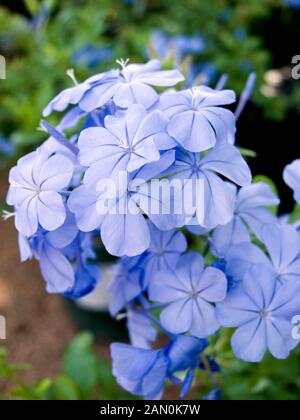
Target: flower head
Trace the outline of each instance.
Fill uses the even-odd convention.
[[[84,183],[89,186],[96,185],[99,180],[116,177],[122,171],[126,171],[133,172],[148,163],[158,161],[160,157],[159,151],[155,143],[155,136],[164,131],[166,121],[162,114],[158,111],[148,113],[142,105],[132,105],[126,112],[121,114],[117,117],[113,116],[107,116],[104,123],[106,127],[99,127],[87,128],[80,134],[78,143],[79,149],[79,161],[83,166],[88,168],[85,174]]]
[[[187,247],[187,241],[183,233],[177,230],[163,231],[159,230],[156,226],[151,223],[149,225],[151,238],[151,242],[148,249],[141,257],[141,266],[144,272],[143,277],[143,283],[145,288],[150,283],[151,279],[155,273],[160,272],[162,276],[164,272],[167,272],[171,269],[175,269],[180,258],[180,257],[185,251]]]
[[[279,200],[267,184],[261,182],[242,188],[238,191],[232,185],[236,192],[236,199],[233,219],[227,225],[215,227],[212,237],[213,252],[220,257],[224,257],[230,246],[251,241],[250,231],[254,232],[257,238],[261,238],[263,227],[267,224],[276,223],[276,217],[265,207],[279,205]]]
[[[261,239],[267,250],[268,256],[257,246],[251,243],[244,243],[231,247],[226,255],[226,271],[228,275],[233,277],[235,281],[240,281],[248,270],[255,265],[264,265],[272,271],[280,283],[283,283],[292,280],[300,280],[300,237],[295,227],[285,224],[268,224],[263,228]]]
[[[183,188],[189,185],[185,180],[202,180],[204,184],[204,209],[203,206],[203,200],[197,200],[196,207],[196,211],[200,225],[210,230],[218,225],[223,225],[229,223],[232,219],[234,213],[235,199],[235,191],[220,177],[222,176],[241,186],[248,186],[251,182],[251,171],[239,152],[234,146],[227,145],[212,150],[204,157],[199,153],[187,153],[183,150],[177,150],[175,163],[168,171],[171,175],[171,179],[179,179],[184,181]]]
[[[73,173],[73,164],[69,159],[61,155],[57,155],[49,156],[40,150],[29,154],[19,160],[17,166],[11,169],[9,178],[10,186],[7,198],[7,204],[15,206],[16,216],[15,220],[16,226],[20,233],[28,237],[36,233],[39,225],[47,231],[53,231],[62,225],[66,218],[66,211],[63,196],[60,194],[69,186]]]
[[[292,318],[298,314],[300,305],[300,285],[298,282],[292,283],[287,283],[279,287],[273,272],[266,267],[257,265],[248,271],[240,284],[230,292],[225,300],[217,305],[217,317],[222,326],[230,328],[238,327],[232,338],[232,347],[234,352],[237,357],[245,361],[252,362],[260,362],[263,358],[268,349],[275,358],[282,359],[288,358],[290,351],[299,343],[292,338]]]
[[[149,287],[149,292],[151,300],[165,304],[166,308],[162,312],[160,316],[160,320],[164,328],[172,333],[177,334],[189,332],[196,337],[205,338],[213,334],[218,330],[220,325],[216,318],[213,303],[220,302],[225,299],[227,288],[227,282],[225,274],[216,268],[211,267],[205,268],[203,258],[198,253],[190,253],[182,256],[175,271],[171,271],[162,277],[160,273],[156,273]]]
[[[161,96],[159,107],[170,119],[167,130],[169,135],[175,139],[182,147],[191,152],[201,152],[212,148],[218,144],[233,144],[236,129],[235,122],[235,118],[232,112],[219,106],[230,104],[236,101],[234,92],[229,90],[217,91],[207,87],[199,87],[180,92],[168,93]]]

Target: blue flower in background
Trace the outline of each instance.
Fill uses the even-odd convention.
[[[255,234],[257,238],[261,239],[262,230],[265,225],[271,223],[276,223],[277,219],[266,207],[279,205],[280,201],[266,183],[257,183],[243,188],[238,191],[232,185],[236,192],[236,202],[234,212],[234,216],[231,222],[227,225],[215,227],[212,237],[212,248],[215,255],[222,258],[225,256],[230,246],[246,242],[251,242],[251,237],[249,232],[249,228]]]
[[[14,144],[10,141],[4,137],[0,134],[0,155],[2,155],[5,157],[9,157],[14,156],[16,152],[16,148]]]
[[[149,295],[151,300],[167,305],[160,315],[160,320],[163,327],[172,333],[179,334],[189,332],[196,337],[205,338],[213,334],[218,330],[220,325],[216,319],[214,306],[211,303],[220,302],[225,299],[227,290],[227,282],[226,277],[223,272],[215,268],[211,267],[205,269],[204,261],[201,255],[196,253],[190,253],[182,256],[175,271],[167,273],[162,277],[159,272],[154,275],[149,287]]]
[[[61,155],[50,156],[44,153],[40,150],[29,154],[19,160],[17,166],[11,169],[9,177],[10,186],[7,198],[7,204],[15,206],[16,217],[15,218],[15,223],[18,230],[24,235],[29,237],[36,233],[39,224],[46,230],[51,231],[55,230],[63,224],[66,218],[66,212],[64,200],[61,194],[70,184],[72,177],[74,168],[72,162],[67,158]]]
[[[72,59],[74,66],[81,66],[90,69],[96,66],[101,63],[112,59],[113,57],[113,52],[112,48],[107,46],[105,47],[96,47],[92,45],[85,45],[74,52]]]
[[[291,164],[286,167],[284,171],[284,179],[287,185],[294,191],[294,195],[295,201],[297,201],[300,205],[300,160],[296,160]]]
[[[208,62],[202,62],[200,63],[192,63],[189,65],[185,83],[185,88],[192,88],[195,84],[198,85],[201,81],[201,84],[206,85],[210,84],[217,78],[218,72],[216,67],[212,64]]]
[[[217,317],[222,326],[230,328],[238,327],[232,338],[232,347],[235,354],[238,358],[248,362],[260,362],[263,358],[268,349],[275,358],[282,359],[287,358],[291,350],[297,346],[298,342],[292,338],[292,318],[299,313],[300,301],[300,283],[296,282],[291,283],[287,283],[279,287],[277,280],[272,271],[264,266],[257,265],[249,270],[239,285],[229,293],[225,301],[217,304]]]
[[[217,91],[207,87],[203,86],[180,92],[168,93],[161,96],[159,107],[170,120],[167,129],[168,134],[172,137],[183,147],[187,150],[193,152],[199,152],[207,150],[213,147],[217,144],[222,144],[226,143],[233,144],[235,136],[236,126],[235,118],[232,112],[219,106],[235,103],[236,98],[234,92],[229,90]]]
[[[257,246],[251,243],[245,243],[233,246],[229,250],[226,256],[227,263],[226,268],[227,275],[232,276],[235,281],[240,281],[248,270],[255,265],[263,265],[273,272],[279,283],[300,280],[300,237],[295,227],[285,224],[269,224],[263,228],[261,239],[267,250],[269,257]]]
[[[211,229],[219,225],[223,225],[229,223],[232,219],[234,211],[235,199],[235,194],[232,189],[220,176],[227,178],[231,181],[241,186],[248,186],[251,182],[251,173],[249,168],[236,147],[229,145],[210,150],[204,158],[201,154],[191,153],[187,153],[181,150],[176,150],[176,159],[174,165],[169,169],[169,173],[172,174],[172,179],[190,180],[203,180],[204,184],[204,201],[205,205],[204,212],[204,220],[202,220],[202,201],[198,207],[197,211],[200,215],[201,223],[206,229]]]
[[[300,9],[300,0],[283,0],[286,5],[296,9]]]
[[[187,35],[182,35],[170,36],[163,32],[159,31],[154,31],[151,37],[151,48],[160,58],[164,60],[168,58],[168,56],[174,54],[176,59],[177,64],[181,62],[187,55],[199,55],[203,53],[205,49],[205,42],[203,36],[199,34],[191,36]]]
[[[143,278],[144,289],[148,286],[154,273],[160,272],[163,277],[164,272],[175,269],[180,257],[187,249],[187,240],[182,232],[174,230],[164,232],[160,230],[151,223],[149,223],[151,242],[148,250],[141,257],[141,265],[144,271]]]

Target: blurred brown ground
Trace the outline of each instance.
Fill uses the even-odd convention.
[[[0,347],[6,348],[9,356],[9,361],[13,363],[29,363],[32,368],[24,374],[24,379],[31,381],[47,377],[52,377],[60,372],[62,353],[66,346],[76,333],[76,329],[69,317],[62,298],[47,294],[44,287],[44,283],[39,271],[38,264],[34,261],[27,262],[22,264],[20,262],[17,241],[17,235],[12,219],[5,222],[0,220],[0,314],[6,317],[7,327],[7,340],[0,342]],[[0,179],[0,203],[6,199],[7,183],[3,175]]]

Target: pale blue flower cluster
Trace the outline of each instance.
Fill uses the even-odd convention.
[[[166,380],[181,385],[181,397],[187,394],[202,371],[219,372],[220,368],[216,360],[206,354],[212,338],[222,327],[237,328],[232,338],[232,349],[237,358],[250,362],[260,362],[268,350],[277,359],[285,359],[298,343],[292,333],[294,317],[300,314],[300,237],[296,227],[276,217],[274,211],[280,200],[265,182],[252,183],[251,171],[235,143],[236,119],[240,114],[249,93],[250,82],[235,114],[231,111],[236,98],[234,91],[197,86],[189,90],[179,90],[184,77],[178,70],[162,70],[160,61],[152,60],[146,64],[133,64],[120,60],[121,69],[114,69],[78,83],[72,74],[75,85],[60,93],[45,109],[44,116],[49,116],[54,111],[67,111],[56,128],[45,121],[41,124],[50,137],[34,152],[24,156],[10,172],[7,202],[14,207],[15,224],[18,231],[22,261],[33,257],[38,260],[48,291],[76,299],[92,291],[100,277],[95,248],[101,240],[108,253],[119,258],[115,268],[115,276],[109,287],[111,315],[126,317],[131,344],[112,344],[113,372],[121,386],[132,393],[150,399],[162,398]],[[286,182],[294,191],[296,200],[300,202],[300,168],[298,160],[286,168],[284,175]],[[162,348],[153,347],[158,331],[169,339]],[[202,182],[202,200],[194,200],[197,191],[189,187]],[[164,185],[180,185],[180,198]],[[188,208],[178,212],[178,203],[188,198]],[[217,388],[206,399],[218,398],[220,392]],[[198,252],[199,241],[205,244],[203,255]],[[67,135],[71,127],[75,134],[71,137]]]

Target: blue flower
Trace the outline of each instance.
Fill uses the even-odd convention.
[[[150,343],[152,343],[156,340],[157,336],[157,331],[154,327],[149,319],[145,315],[145,314],[133,309],[127,309],[127,327],[130,339],[131,344],[136,347],[147,349],[151,348]]]
[[[257,238],[261,239],[262,230],[265,225],[271,223],[276,223],[276,217],[265,207],[279,205],[279,200],[268,185],[264,183],[256,183],[236,191],[236,200],[233,219],[227,225],[215,227],[212,237],[213,252],[219,257],[224,257],[231,245],[235,245],[247,242],[251,242],[251,237],[249,232],[249,228],[255,234]]]
[[[26,261],[34,256],[39,262],[41,271],[46,283],[48,293],[64,294],[67,298],[78,299],[92,291],[100,277],[100,269],[94,264],[89,261],[95,258],[92,242],[92,235],[79,233],[73,216],[68,212],[65,223],[57,229],[51,232],[46,231],[40,227],[36,233],[28,239],[19,233],[19,245],[21,261]]]
[[[87,185],[96,185],[99,180],[102,179],[117,177],[121,171],[127,171],[131,172],[138,169],[147,163],[158,161],[160,157],[159,151],[155,143],[155,136],[164,131],[167,122],[160,111],[154,111],[149,114],[142,105],[132,105],[125,114],[118,117],[108,116],[105,119],[105,128],[99,127],[89,128],[81,132],[78,143],[79,149],[79,160],[82,166],[88,167],[84,177],[84,183]]]
[[[196,203],[197,207],[198,219],[201,225],[209,230],[219,225],[223,225],[229,223],[232,219],[234,212],[235,198],[235,194],[231,187],[220,176],[220,175],[241,186],[248,186],[251,182],[251,171],[238,150],[233,146],[227,145],[212,150],[204,157],[200,154],[189,153],[179,150],[176,153],[176,160],[173,166],[168,170],[172,175],[172,179],[190,180],[203,180],[204,184],[204,220],[203,217],[203,202]],[[188,196],[188,192],[183,195]],[[183,184],[188,186],[188,183]]]
[[[157,60],[152,60],[145,64],[133,64],[127,65],[121,61],[122,70],[112,70],[106,73],[101,73],[88,79],[84,82],[73,87],[65,90],[55,97],[45,109],[43,114],[46,118],[54,111],[63,111],[70,105],[79,105],[80,109],[86,112],[91,112],[104,106],[112,100],[116,106],[124,109],[133,104],[142,104],[148,109],[160,98],[152,86],[163,87],[168,87],[173,86],[185,79],[178,70],[161,70],[161,63]]]
[[[154,275],[149,287],[149,295],[151,300],[165,304],[166,308],[162,312],[160,316],[160,320],[163,327],[174,334],[179,334],[189,332],[195,337],[204,338],[208,337],[213,334],[218,330],[220,325],[215,316],[215,309],[212,303],[220,302],[226,298],[227,282],[225,274],[216,268],[211,267],[205,268],[203,258],[198,254],[194,253],[190,253],[183,256],[179,262],[176,271],[165,273],[163,277],[158,273]]]
[[[13,156],[16,152],[16,148],[14,144],[0,134],[0,155],[7,157]]]
[[[228,275],[233,277],[236,281],[240,281],[248,270],[255,265],[263,265],[273,272],[280,284],[292,280],[300,280],[300,237],[295,227],[285,224],[270,224],[265,226],[262,232],[262,242],[266,247],[269,257],[256,245],[249,243],[245,243],[233,246],[229,250],[226,256],[227,265],[226,266],[226,271]]]
[[[65,296],[74,300],[79,299],[93,291],[100,279],[101,271],[98,265],[96,265],[96,255],[93,248],[93,234],[79,233],[73,242],[68,247],[63,250],[64,253],[72,263],[75,276],[75,282],[73,288],[65,293]]]
[[[299,342],[292,338],[292,318],[299,313],[300,301],[300,283],[296,282],[288,283],[278,287],[278,282],[272,271],[264,266],[257,266],[250,269],[238,286],[228,294],[226,300],[217,305],[217,317],[222,326],[230,328],[238,327],[232,338],[232,347],[235,354],[238,358],[248,362],[260,362],[268,350],[276,359],[284,359],[288,357],[290,352]]]
[[[158,101],[159,96],[152,86],[163,87],[171,87],[184,80],[184,78],[178,70],[161,70],[161,63],[157,60],[152,60],[145,64],[131,64],[121,63],[123,67],[120,72],[118,80],[108,89],[101,85],[92,90],[87,93],[79,105],[83,110],[88,111],[101,107],[111,99],[112,99],[116,106],[124,109],[133,104],[142,104],[148,109]]]
[[[49,156],[40,150],[29,154],[19,160],[17,166],[11,169],[9,177],[10,186],[7,198],[7,204],[15,206],[15,221],[16,226],[20,233],[26,236],[31,236],[37,232],[39,224],[46,230],[51,231],[55,230],[63,224],[66,218],[66,211],[63,197],[61,195],[69,185],[72,178],[74,168],[72,162],[64,156],[60,155]]]
[[[207,87],[202,86],[181,92],[167,93],[161,96],[159,107],[170,120],[167,129],[168,134],[172,137],[185,149],[192,152],[200,152],[212,148],[217,144],[233,144],[234,142],[236,127],[236,122],[233,112],[219,106],[224,105],[232,104],[236,99],[234,92],[230,90],[217,91]]]
[[[63,226],[51,232],[48,232],[41,228],[29,239],[26,238],[22,235],[19,236],[19,241],[21,260],[23,261],[34,256],[39,262],[41,271],[46,283],[48,293],[54,293],[63,294],[69,292],[74,288],[75,280],[74,272],[71,264],[64,254],[63,249],[69,245],[74,239],[78,232],[72,216],[69,215]]]
[[[124,257],[120,259],[115,268],[115,275],[113,280],[108,287],[108,291],[111,296],[109,308],[111,315],[114,316],[123,309],[126,305],[130,303],[139,296],[142,292],[142,270],[139,265],[139,257],[132,258]]]
[[[149,284],[154,273],[160,272],[162,276],[164,272],[171,269],[175,269],[180,257],[185,251],[187,247],[187,241],[183,233],[175,230],[167,231],[161,231],[151,223],[149,224],[151,239],[150,248],[141,256],[141,265],[144,271],[143,282],[145,289]]]
[[[151,49],[163,60],[167,59],[169,55],[175,54],[176,61],[178,65],[188,54],[194,55],[198,55],[203,53],[205,48],[205,42],[203,38],[200,34],[192,36],[184,35],[170,36],[160,31],[154,31],[151,37]]]
[[[148,400],[156,400],[162,398],[166,378],[167,376],[168,360],[163,350],[150,350],[137,348],[126,344],[115,343],[111,345],[111,352],[113,363],[113,373],[116,378],[118,383],[125,389],[135,395],[141,396]]]
[[[167,348],[167,352],[169,361],[169,365],[168,369],[171,374],[185,370],[196,366],[199,362],[199,357],[202,352],[207,348],[209,344],[208,340],[204,339],[200,339],[196,337],[185,335],[180,334],[171,342]]]
[[[208,346],[209,342],[205,339],[200,339],[192,336],[184,335],[178,335],[166,348],[167,355],[169,363],[168,368],[169,377],[172,380],[177,372],[181,372],[186,371],[185,375],[181,383],[181,388],[180,397],[183,398],[189,392],[195,377],[196,369],[199,363],[199,358],[200,356]]]
[[[299,9],[300,9],[300,1],[298,0],[283,0],[286,5],[292,8]]]
[[[208,345],[207,340],[203,340],[190,336],[179,335],[161,350],[152,350],[135,347],[126,344],[114,343],[111,347],[111,352],[113,363],[113,373],[120,385],[132,394],[141,396],[147,399],[160,399],[163,394],[165,383],[168,378],[173,382],[182,385],[181,398],[187,393],[191,386],[195,371],[200,355]],[[188,371],[183,382],[177,379],[173,374],[184,371]]]
[[[97,109],[99,107],[104,105],[111,99],[110,92],[114,87],[118,81],[119,77],[119,70],[113,70],[106,73],[101,73],[88,79],[84,82],[76,85],[70,88],[64,90],[55,97],[46,107],[43,112],[44,117],[48,117],[53,111],[61,112],[66,110],[69,105],[79,105],[82,111],[86,111],[85,107],[80,106],[87,93],[92,92],[97,88],[101,87],[102,91],[102,99],[104,102],[100,104],[100,106],[96,103],[95,107],[92,107],[89,111]],[[103,94],[106,93],[106,96]]]
[[[297,201],[300,205],[300,160],[296,160],[291,164],[286,167],[284,173],[284,179],[286,183],[289,187],[293,189],[295,201]]]
[[[130,257],[140,255],[148,249],[151,240],[149,226],[143,214],[147,214],[150,220],[161,230],[169,230],[177,226],[178,216],[170,214],[169,205],[171,198],[166,194],[161,198],[156,195],[149,186],[148,181],[158,176],[164,171],[171,166],[174,160],[174,152],[170,151],[163,154],[159,161],[144,166],[139,170],[132,173],[128,180],[123,180],[125,187],[116,192],[116,196],[109,199],[106,194],[97,194],[91,193],[85,187],[81,187],[73,191],[69,200],[69,207],[71,211],[75,213],[78,225],[82,231],[88,231],[100,227],[101,238],[106,248],[111,255],[120,256],[128,256]],[[157,212],[151,210],[156,209],[159,204],[159,208]]]
[[[75,51],[73,55],[72,60],[75,66],[80,65],[87,68],[92,68],[98,65],[100,63],[112,59],[113,55],[112,48],[107,46],[105,47],[96,47],[92,45],[85,45]]]

